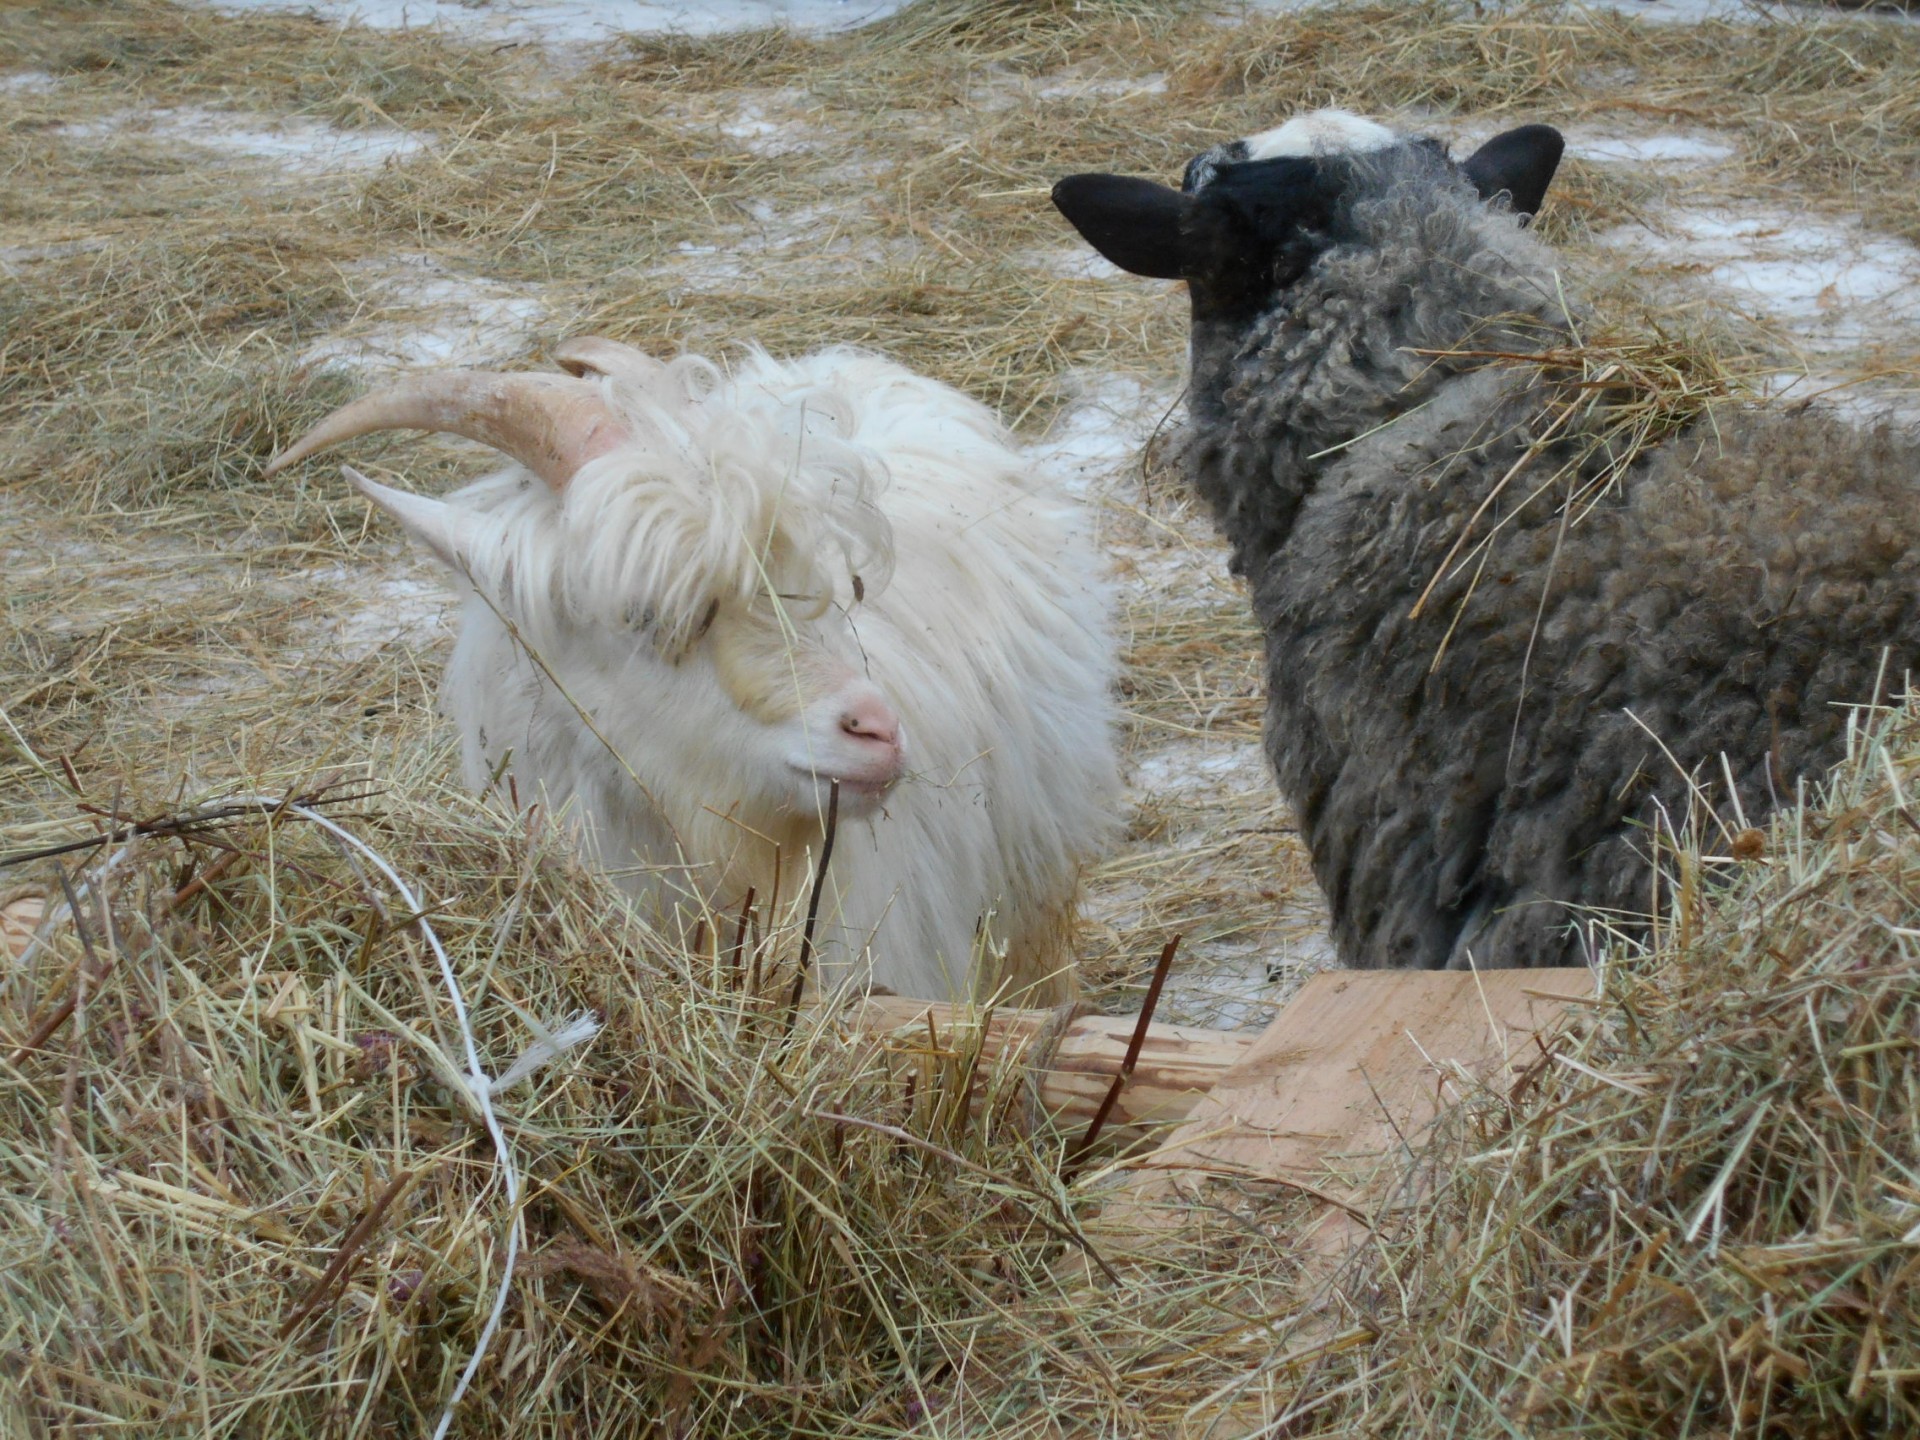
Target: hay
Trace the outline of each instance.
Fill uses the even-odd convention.
[[[964,1054],[897,1071],[818,1010],[787,1035],[783,974],[749,995],[723,949],[692,954],[648,931],[540,825],[516,827],[416,772],[371,793],[283,780],[392,863],[421,894],[466,995],[486,1069],[500,1073],[546,1027],[590,1005],[608,1022],[592,1044],[500,1098],[508,1143],[527,1180],[527,1260],[461,1423],[463,1434],[656,1433],[663,1414],[677,1433],[896,1433],[930,1417],[1001,1435],[1130,1422],[1184,1434],[1233,1415],[1305,1434],[1488,1435],[1508,1420],[1541,1435],[1682,1434],[1688,1419],[1748,1434],[1897,1433],[1912,1421],[1920,1362],[1920,1306],[1913,1303],[1915,933],[1920,930],[1920,704],[1864,716],[1831,791],[1761,833],[1704,822],[1670,857],[1675,906],[1647,958],[1613,964],[1605,1003],[1550,1045],[1522,1094],[1470,1103],[1429,1143],[1359,1258],[1329,1287],[1290,1256],[1307,1201],[1232,1184],[1190,1234],[1133,1253],[1093,1222],[1111,1174],[1057,1178],[1065,1138],[1028,1126],[1018,1074],[973,1075]],[[79,927],[57,928],[0,989],[0,1018],[13,1042],[0,1073],[0,1160],[10,1175],[1,1284],[21,1420],[51,1426],[119,1415],[144,1432],[362,1433],[428,1424],[472,1351],[498,1282],[506,1225],[497,1164],[460,1083],[460,1033],[413,918],[365,864],[298,820],[240,817],[107,840],[42,889],[78,900]],[[987,1093],[983,1122],[965,1120],[968,1083]],[[154,818],[105,796],[97,810]]]
[[[1756,401],[1755,373],[1730,358],[1724,343],[1717,345],[1697,334],[1669,334],[1671,318],[1648,313],[1622,327],[1616,322],[1588,333],[1586,316],[1567,315],[1567,332],[1543,337],[1539,348],[1479,349],[1472,337],[1460,348],[1422,353],[1462,368],[1489,366],[1517,369],[1537,385],[1538,405],[1501,439],[1525,440],[1521,453],[1464,522],[1409,613],[1417,618],[1440,589],[1470,570],[1435,658],[1447,649],[1507,528],[1518,516],[1543,499],[1561,519],[1562,533],[1584,522],[1655,446],[1692,424],[1712,427],[1714,412]],[[1483,329],[1488,336],[1511,335],[1511,317],[1494,317]]]
[[[928,1],[852,35],[637,39],[574,70],[549,67],[536,48],[116,0],[0,10],[0,65],[54,77],[0,94],[12,205],[0,217],[0,831],[10,852],[237,794],[305,792],[338,766],[378,778],[378,794],[328,811],[425,893],[493,1074],[582,1007],[608,1027],[498,1101],[526,1190],[526,1252],[458,1428],[481,1434],[1194,1434],[1293,1417],[1273,1433],[1684,1433],[1687,1405],[1724,1432],[1759,1432],[1736,1408],[1761,1393],[1778,1434],[1898,1431],[1915,1369],[1901,1266],[1911,1179],[1891,1097],[1906,1096],[1897,934],[1902,822],[1869,794],[1887,768],[1863,741],[1836,820],[1781,827],[1726,901],[1688,926],[1562,1053],[1639,1095],[1554,1061],[1522,1106],[1470,1109],[1339,1286],[1299,1273],[1290,1242],[1307,1202],[1225,1183],[1148,1248],[1098,1230],[1110,1169],[1059,1179],[1064,1138],[1030,1123],[1017,1074],[976,1075],[989,1120],[964,1125],[967,1055],[913,1060],[908,1081],[820,1014],[783,1040],[779,990],[748,1000],[703,943],[650,933],[555,840],[450,789],[431,702],[443,644],[433,576],[326,477],[260,482],[263,457],[362,380],[303,359],[318,340],[365,337],[402,307],[376,267],[422,255],[449,278],[539,299],[501,358],[595,329],[663,353],[756,338],[776,350],[851,340],[956,383],[1041,437],[1091,372],[1169,385],[1185,331],[1177,296],[1086,272],[1043,195],[1060,173],[1103,168],[1173,177],[1189,153],[1310,104],[1342,103],[1441,131],[1502,118],[1712,129],[1739,146],[1730,163],[1694,175],[1571,160],[1541,228],[1594,283],[1601,323],[1559,368],[1616,423],[1652,436],[1795,353],[1775,329],[1721,323],[1695,289],[1648,292],[1642,268],[1594,240],[1673,197],[1756,196],[1920,239],[1920,34],[1876,21],[1647,25],[1575,8],[1419,3],[1256,14],[1222,27],[1185,6]],[[509,1221],[497,1158],[459,1083],[461,1042],[430,953],[385,884],[305,821],[239,819],[197,839],[143,838],[100,880],[101,854],[61,860],[85,927],[0,979],[0,1357],[8,1433],[116,1427],[140,1434],[429,1432],[495,1301]],[[1162,778],[1142,784],[1127,845],[1091,878],[1084,970],[1100,1002],[1127,1009],[1170,932],[1195,964],[1310,960],[1317,903],[1294,825],[1259,767],[1260,647],[1206,518],[1167,476],[1101,482],[1100,536],[1122,567],[1129,754]],[[282,174],[128,130],[79,146],[59,129],[160,105],[408,131],[432,143],[370,167]],[[379,441],[352,457],[379,477],[430,491],[478,467],[457,443]],[[49,859],[0,872],[1,898],[65,899]],[[1912,747],[1885,715],[1882,745],[1912,799]],[[1811,994],[1837,1092],[1791,1010]],[[1829,356],[1840,372],[1909,365],[1905,354]],[[1718,1217],[1683,1239],[1722,1171]]]
[[[837,340],[891,349],[1022,419],[1043,423],[1059,402],[1057,377],[1087,363],[1154,374],[1179,346],[1178,313],[1139,292],[1050,272],[1031,257],[1072,251],[1040,196],[1059,173],[1110,166],[1171,175],[1194,149],[1310,104],[1349,104],[1447,128],[1449,113],[1704,124],[1745,138],[1739,170],[1748,183],[1859,208],[1882,230],[1920,237],[1920,119],[1909,83],[1920,56],[1911,28],[1862,23],[1838,46],[1808,25],[1644,27],[1613,16],[1535,6],[1488,14],[1445,3],[1253,17],[1231,28],[1204,24],[1178,7],[923,3],[855,35],[811,42],[774,31],[709,39],[641,39],[562,84],[540,74],[532,56],[289,18],[229,18],[129,0],[111,7],[51,7],[0,28],[0,57],[63,77],[61,97],[21,100],[33,114],[192,102],[413,128],[438,144],[368,174],[260,199],[199,185],[156,146],[110,145],[56,175],[38,175],[65,147],[33,147],[27,221],[82,244],[133,236],[170,253],[138,264],[170,279],[161,312],[200,316],[199,329],[123,325],[112,331],[147,372],[205,371],[183,387],[182,414],[228,380],[204,355],[222,333],[251,337],[250,363],[352,313],[338,267],[352,253],[426,247],[471,274],[550,287],[551,316],[531,340],[592,326],[659,351],[713,347],[749,334],[776,349]],[[1571,163],[1546,224],[1556,238],[1577,238],[1642,212],[1650,186],[1616,168]],[[42,352],[107,329],[113,316],[20,315],[2,373],[51,392],[62,376]],[[83,471],[111,469],[127,435],[78,423],[35,430]],[[1166,78],[1117,104],[1102,86],[1152,71]],[[703,254],[752,254],[733,277],[703,273]],[[202,228],[151,240],[158,214],[195,216]],[[240,260],[232,276],[195,273],[208,249]],[[234,292],[275,265],[287,267],[267,292]],[[84,293],[91,280],[70,270],[46,278]]]
[[[1733,815],[1707,818],[1666,855],[1674,904],[1647,956],[1615,958],[1602,1002],[1543,1049],[1515,1096],[1488,1095],[1452,1113],[1345,1272],[1278,1327],[1284,1345],[1223,1401],[1289,1435],[1416,1434],[1424,1436],[1898,1435],[1920,1424],[1920,1298],[1915,1292],[1920,1144],[1913,1127],[1920,981],[1920,696],[1898,707],[1857,713],[1847,759],[1825,791],[1758,832]],[[1342,1318],[1343,1350],[1325,1347],[1327,1307]]]
[[[7,1171],[0,1282],[17,1417],[55,1430],[117,1416],[150,1433],[370,1433],[429,1425],[479,1341],[499,1284],[512,1217],[499,1161],[464,1082],[463,1025],[437,972],[434,945],[444,943],[486,1072],[497,1075],[547,1027],[590,1006],[606,1023],[588,1047],[498,1098],[507,1148],[525,1181],[526,1258],[459,1429],[480,1434],[895,1433],[959,1394],[1057,1383],[1099,1388],[1093,1348],[1052,1379],[1030,1374],[1079,1327],[1115,1329],[1096,1349],[1164,1343],[1156,1324],[1208,1333],[1216,1318],[1171,1319],[1163,1277],[1077,1313],[1056,1264],[1064,1250],[1102,1272],[1058,1173],[1064,1138],[1031,1126],[1020,1073],[979,1070],[964,1053],[893,1064],[824,1011],[789,1012],[781,936],[691,951],[645,929],[546,825],[517,825],[414,774],[376,788],[294,778],[280,789],[371,849],[357,854],[293,812],[214,797],[152,816],[108,795],[92,802],[98,838],[60,856],[47,893],[68,896],[0,989],[0,1163]],[[423,898],[415,913],[374,867],[384,860]]]

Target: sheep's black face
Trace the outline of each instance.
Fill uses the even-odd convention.
[[[1110,175],[1071,176],[1054,186],[1054,203],[1107,259],[1133,273],[1189,282],[1197,321],[1254,314],[1275,290],[1291,284],[1310,267],[1315,257],[1338,241],[1340,202],[1349,171],[1343,159],[1289,157],[1234,163],[1231,147],[1217,147],[1188,166],[1188,184],[1199,186],[1197,193],[1183,194],[1151,181]]]
[[[1322,253],[1353,237],[1347,208],[1341,203],[1348,186],[1350,165],[1339,159],[1286,157],[1221,166],[1188,204],[1182,218],[1182,260],[1196,323],[1241,321],[1260,311],[1274,294],[1294,284]]]
[[[1135,274],[1187,281],[1192,291],[1195,322],[1205,324],[1249,318],[1306,273],[1320,255],[1341,244],[1366,240],[1353,223],[1351,202],[1361,166],[1429,178],[1437,186],[1469,183],[1485,200],[1504,195],[1517,213],[1537,210],[1561,156],[1563,141],[1551,127],[1531,124],[1495,137],[1457,167],[1431,139],[1403,139],[1358,118],[1323,112],[1305,119],[1303,134],[1356,133],[1364,147],[1351,151],[1263,154],[1252,145],[1275,143],[1292,127],[1215,147],[1188,163],[1181,192],[1145,179],[1097,174],[1068,176],[1053,187],[1053,202],[1086,239],[1111,262]]]

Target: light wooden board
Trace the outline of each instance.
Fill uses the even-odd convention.
[[[1312,978],[1167,1141],[1144,1162],[1134,1182],[1109,1210],[1109,1221],[1159,1226],[1144,1213],[1164,1206],[1209,1172],[1308,1186],[1335,1201],[1329,1220],[1302,1241],[1319,1250],[1342,1248],[1353,1232],[1341,1204],[1366,1213],[1396,1161],[1443,1110],[1479,1082],[1505,1089],[1541,1053],[1531,1038],[1595,992],[1592,974],[1584,968],[1485,972],[1327,972]]]
[[[1039,1101],[1071,1135],[1087,1127],[1121,1068],[1137,1017],[1060,1016],[1048,1011],[1001,1009],[986,1015],[968,1008],[908,998],[873,996],[848,1008],[849,1023],[882,1038],[900,1063],[958,1057],[978,1045],[982,1065],[991,1066],[1010,1053],[1029,1063],[1045,1055],[1035,1074]],[[1248,1054],[1256,1036],[1163,1024],[1149,1025],[1135,1069],[1103,1132],[1112,1143],[1140,1136],[1139,1126],[1171,1124],[1187,1118],[1220,1078]]]

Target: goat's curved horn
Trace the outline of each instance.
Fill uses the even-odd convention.
[[[633,346],[601,336],[579,336],[563,342],[553,352],[556,363],[574,377],[592,374],[617,375],[638,371],[649,375],[663,368],[662,362]]]
[[[597,386],[571,376],[477,371],[449,371],[414,376],[336,410],[267,464],[268,476],[348,439],[382,430],[411,429],[454,434],[483,442],[527,467],[557,491],[563,488],[578,469],[624,442],[628,433],[602,399]]]

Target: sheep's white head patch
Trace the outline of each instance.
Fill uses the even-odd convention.
[[[1214,147],[1189,162],[1180,191],[1147,179],[1103,174],[1070,175],[1053,186],[1053,202],[1086,240],[1113,264],[1138,275],[1189,281],[1196,320],[1233,318],[1257,312],[1275,292],[1294,284],[1319,255],[1350,239],[1353,180],[1366,167],[1402,165],[1408,173],[1447,187],[1465,181],[1486,202],[1502,197],[1517,214],[1536,212],[1562,156],[1564,139],[1548,125],[1527,125],[1495,137],[1457,165],[1436,140],[1399,135],[1383,125],[1343,111],[1325,110],[1299,116],[1272,130]]]
[[[1400,142],[1401,137],[1386,126],[1347,111],[1328,109],[1303,114],[1260,134],[1223,143],[1193,158],[1186,168],[1182,190],[1191,195],[1209,184],[1223,166],[1284,157],[1305,158],[1344,154],[1358,154],[1386,148]]]

